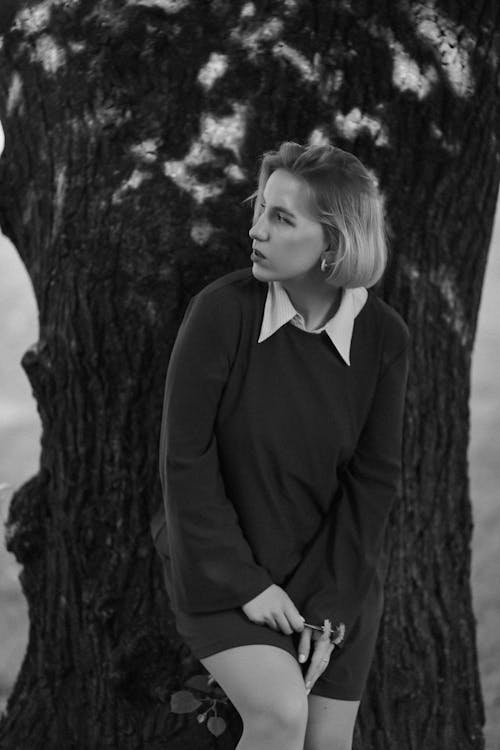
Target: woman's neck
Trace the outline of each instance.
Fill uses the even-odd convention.
[[[298,277],[279,281],[285,289],[294,307],[303,316],[305,325],[308,330],[313,330],[324,325],[337,311],[342,297],[342,289],[325,283],[322,271],[320,277]]]

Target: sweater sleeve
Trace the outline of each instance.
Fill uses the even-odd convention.
[[[191,299],[178,332],[170,357],[165,384],[159,454],[159,466],[163,497],[166,532],[158,535],[162,555],[168,558],[171,575],[170,585],[175,606],[188,613],[207,612],[240,606],[256,596],[273,583],[267,570],[257,563],[240,526],[236,510],[226,492],[219,465],[215,425],[218,406],[230,372],[238,341],[241,314],[237,300],[223,289],[207,294],[200,293]]]
[[[361,610],[374,578],[384,548],[386,525],[392,505],[400,490],[403,415],[409,366],[409,331],[404,323],[398,351],[385,366],[379,376],[369,414],[352,457],[339,473],[339,487],[330,513],[285,587],[288,593],[308,622],[321,625],[325,618],[345,622],[347,638]]]

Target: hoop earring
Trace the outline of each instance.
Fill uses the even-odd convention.
[[[325,251],[324,255],[323,255],[320,268],[322,272],[329,272],[332,268],[334,264],[336,254],[332,251]]]

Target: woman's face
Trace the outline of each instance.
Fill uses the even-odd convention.
[[[308,208],[304,183],[285,169],[278,168],[269,176],[264,189],[264,202],[259,208],[258,219],[249,231],[249,236],[253,239],[252,270],[254,276],[260,280],[280,280],[302,277],[311,272],[318,273],[320,255],[328,246],[322,226],[313,216]],[[265,257],[260,257],[256,250]]]

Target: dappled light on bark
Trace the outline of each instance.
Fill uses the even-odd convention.
[[[376,292],[400,312],[412,332],[412,358],[405,415],[403,492],[390,521],[394,544],[386,590],[386,607],[376,656],[356,729],[355,748],[481,749],[483,717],[470,590],[470,542],[472,525],[466,455],[469,436],[470,365],[485,266],[499,184],[497,10],[493,3],[435,6],[419,3],[375,4],[284,2],[275,13],[269,3],[177,0],[87,0],[17,3],[7,0],[0,11],[0,113],[7,145],[0,159],[0,226],[17,248],[31,278],[39,310],[40,338],[22,359],[35,395],[43,427],[40,470],[13,495],[7,529],[7,547],[22,567],[21,584],[29,606],[31,628],[26,656],[0,724],[0,743],[5,750],[137,748],[234,748],[242,728],[239,716],[215,684],[203,680],[202,669],[176,634],[148,524],[160,498],[157,458],[164,379],[172,343],[190,296],[226,271],[250,265],[250,210],[243,201],[254,189],[260,155],[285,140],[334,144],[353,152],[375,173],[385,199],[391,233],[391,264]]]

